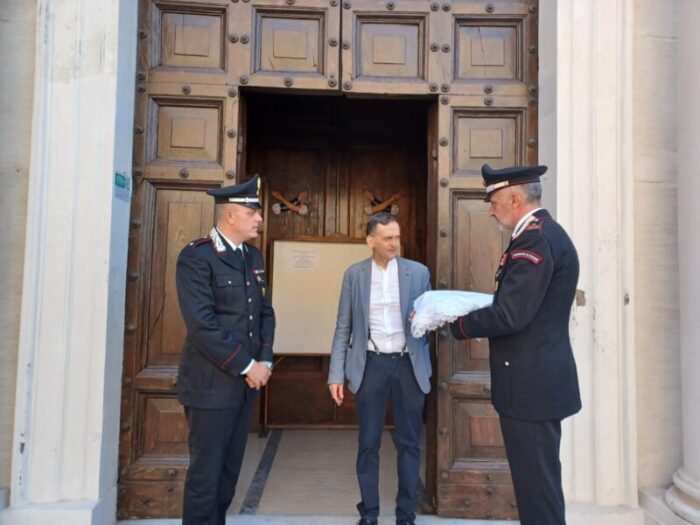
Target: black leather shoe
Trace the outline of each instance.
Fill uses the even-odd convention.
[[[357,523],[357,525],[377,525],[378,523],[378,521],[377,520],[373,520],[362,518]]]

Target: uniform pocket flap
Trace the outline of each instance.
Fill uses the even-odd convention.
[[[216,275],[215,278],[217,287],[242,286],[243,284],[242,280],[242,276],[234,274],[227,274],[225,275]]]

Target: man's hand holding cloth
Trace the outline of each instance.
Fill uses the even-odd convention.
[[[491,305],[493,300],[493,294],[465,291],[445,290],[441,291],[431,291],[425,292],[414,301],[414,313],[411,329],[413,337],[419,338],[428,331],[437,329],[447,323],[452,322],[474,310]]]

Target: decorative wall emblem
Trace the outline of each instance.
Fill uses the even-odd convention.
[[[399,213],[400,209],[397,203],[401,197],[400,193],[395,193],[385,200],[379,198],[373,193],[366,189],[364,192],[365,199],[370,203],[364,206],[364,211],[366,215],[373,215],[382,211],[395,215]]]
[[[271,194],[278,202],[272,204],[271,210],[276,215],[281,215],[282,213],[289,212],[297,213],[302,216],[308,215],[309,211],[308,206],[303,202],[308,200],[308,191],[302,191],[295,197],[290,200],[286,198],[280,193],[276,191],[272,191]]]

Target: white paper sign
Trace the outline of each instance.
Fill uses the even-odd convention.
[[[288,354],[303,355],[329,355],[336,323],[339,299],[344,273],[349,266],[370,256],[371,252],[365,242],[339,242],[275,240],[273,247],[271,293],[276,322],[274,351],[276,355]]]
[[[288,255],[288,268],[294,270],[317,270],[320,266],[320,254],[318,250],[312,249],[296,249],[290,251]]]

